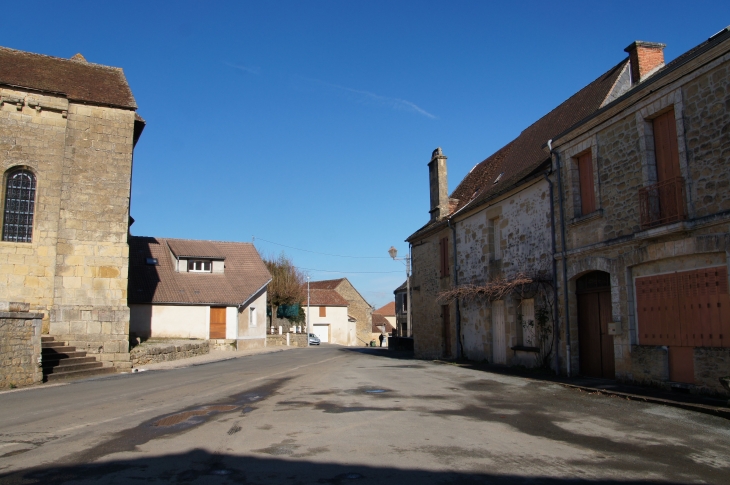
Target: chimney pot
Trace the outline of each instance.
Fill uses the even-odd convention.
[[[642,81],[652,74],[658,69],[664,66],[664,57],[663,50],[666,44],[641,41],[635,41],[623,50],[629,54],[631,74],[631,80],[632,84],[636,84]]]

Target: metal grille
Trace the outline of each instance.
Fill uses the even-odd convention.
[[[35,177],[30,171],[21,169],[8,173],[5,197],[2,240],[14,242],[32,242],[32,231],[35,203],[36,181]]]
[[[641,226],[645,229],[686,219],[685,185],[683,177],[674,177],[664,181],[650,186],[644,187],[639,190],[641,221]]]

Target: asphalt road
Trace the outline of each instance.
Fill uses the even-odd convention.
[[[387,351],[344,348],[324,345],[177,369],[142,372],[0,394],[0,484],[182,483],[219,484],[515,483],[730,483],[730,421],[688,411],[566,389],[560,385],[466,369],[455,366],[393,357]]]

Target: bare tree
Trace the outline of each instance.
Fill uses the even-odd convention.
[[[272,322],[276,315],[278,307],[282,305],[290,305],[301,304],[306,297],[304,288],[306,283],[306,279],[304,275],[283,252],[277,257],[264,257],[264,263],[272,276],[272,280],[268,287],[267,294],[267,304],[271,306],[272,312]]]

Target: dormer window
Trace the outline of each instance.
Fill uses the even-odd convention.
[[[188,272],[212,272],[212,265],[211,261],[207,260],[188,260]]]

